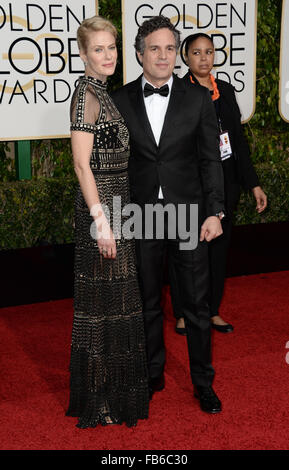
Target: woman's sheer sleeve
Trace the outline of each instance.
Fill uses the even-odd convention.
[[[92,88],[88,85],[83,86],[79,85],[75,90],[72,98],[70,110],[70,118],[71,124],[70,129],[73,131],[82,131],[94,133],[96,130],[96,125],[98,121],[100,113],[100,106],[99,101]]]

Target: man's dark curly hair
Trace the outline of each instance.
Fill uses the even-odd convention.
[[[143,22],[141,26],[139,27],[137,35],[135,39],[135,43],[134,48],[135,46],[136,51],[143,55],[145,46],[145,38],[150,34],[160,29],[167,28],[174,34],[177,50],[180,46],[180,33],[171,22],[169,18],[159,15],[161,16],[155,16]]]

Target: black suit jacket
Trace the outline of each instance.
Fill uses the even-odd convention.
[[[142,206],[147,203],[155,203],[158,198],[159,185],[161,185],[164,197],[165,203],[195,203],[199,205],[199,210],[206,216],[213,215],[223,209],[223,175],[219,151],[218,132],[215,111],[208,90],[202,87],[187,87],[181,79],[174,75],[172,89],[159,144],[158,146],[155,141],[146,112],[141,84],[143,76],[115,91],[112,95],[113,100],[124,118],[130,133],[130,149],[129,172],[132,201]]]
[[[251,189],[254,187],[259,185],[259,181],[250,157],[250,150],[246,139],[244,135],[241,123],[241,115],[239,107],[236,100],[235,91],[233,86],[227,82],[216,78],[216,82],[220,93],[219,104],[219,111],[222,125],[222,129],[228,131],[235,161],[236,162],[237,182],[245,189]],[[192,86],[191,82],[189,78],[189,72],[182,78],[186,83]],[[229,164],[229,161],[225,160],[224,165]],[[226,178],[226,171],[225,173],[225,180]]]
[[[241,123],[241,115],[239,107],[237,103],[233,86],[225,81],[217,79],[217,85],[220,92],[220,108],[222,124],[223,129],[229,131],[230,138],[232,142],[232,148],[237,164],[237,171],[239,183],[243,186],[244,189],[251,189],[256,186],[259,186],[259,181],[250,157],[250,150],[246,139],[243,133],[243,129]]]

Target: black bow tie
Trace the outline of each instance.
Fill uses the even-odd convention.
[[[155,93],[157,93],[161,95],[162,96],[168,96],[169,92],[169,88],[167,84],[163,86],[160,88],[155,88],[147,83],[146,83],[144,87],[144,97],[147,97]]]

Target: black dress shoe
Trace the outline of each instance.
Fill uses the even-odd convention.
[[[233,325],[229,324],[223,325],[218,325],[212,322],[211,323],[211,327],[217,331],[223,333],[228,333],[233,331],[234,329]]]
[[[196,398],[200,400],[200,406],[203,411],[209,413],[213,414],[218,413],[222,411],[222,407],[221,403],[216,394],[211,386],[207,387],[201,386],[195,386],[194,389],[194,394]]]
[[[165,385],[165,381],[164,374],[161,375],[161,376],[154,378],[149,379],[149,399],[151,400],[153,396],[153,395],[156,391],[160,391],[164,389]]]
[[[186,334],[186,329],[184,328],[180,328],[176,326],[175,328],[175,332],[178,334],[185,336]]]

